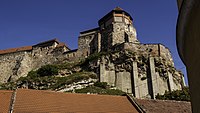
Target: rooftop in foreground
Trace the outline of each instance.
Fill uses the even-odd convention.
[[[21,112],[19,113],[31,112],[33,111],[38,113],[41,112],[62,112],[60,113],[69,112],[86,112],[84,113],[92,112],[90,113],[99,112],[105,112],[126,113],[124,112],[138,113],[134,106],[129,101],[126,96],[118,96],[98,95],[77,94],[67,93],[63,93],[48,91],[36,90],[18,89],[16,92],[16,97],[14,107],[14,111],[12,112],[16,113]],[[29,96],[24,96],[27,95]]]
[[[85,94],[65,93],[42,90],[18,89],[17,89],[16,91],[12,91],[0,90],[0,112],[7,112],[11,111],[11,108],[13,108],[13,113],[26,113],[33,112],[33,111],[38,113],[47,112],[55,112],[64,113],[68,112],[85,113],[109,112],[118,113],[141,113],[145,112],[150,113],[192,113],[191,109],[191,105],[190,102],[181,101],[161,100],[136,99],[132,99],[128,98],[131,96],[117,96],[103,95]]]

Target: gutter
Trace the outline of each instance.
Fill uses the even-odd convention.
[[[132,98],[129,94],[126,94],[126,96],[131,103],[136,109],[139,113],[146,113],[135,100],[136,99]]]

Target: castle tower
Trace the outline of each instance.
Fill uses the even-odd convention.
[[[119,44],[126,42],[138,43],[137,37],[136,35],[136,31],[134,27],[133,26],[133,20],[131,16],[125,11],[122,9],[118,7],[117,7],[111,11],[98,21],[99,27],[100,27],[101,39],[101,51],[107,51],[113,47],[114,45]]]

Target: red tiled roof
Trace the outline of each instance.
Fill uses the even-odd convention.
[[[135,100],[144,111],[148,113],[192,113],[191,107],[191,103],[189,102],[181,101],[165,100],[159,100],[143,99],[137,99]]]
[[[65,43],[60,43],[55,47],[61,47],[66,46]]]
[[[25,51],[32,50],[32,46],[23,46],[25,47],[16,48],[12,48],[4,50],[0,50],[0,54],[12,53],[21,51]]]
[[[57,112],[61,113],[72,112],[86,113],[103,112],[125,113],[138,113],[134,106],[129,101],[126,96],[118,96],[98,95],[77,94],[67,93],[62,93],[47,91],[38,90],[18,89],[16,92],[16,98],[14,106],[14,113],[22,113],[33,112],[33,111],[37,113],[46,112],[44,113],[51,112]]]
[[[23,46],[25,47],[13,48],[12,48],[4,50],[0,50],[0,55],[5,54],[17,52],[24,51],[29,51],[33,49],[33,46]],[[68,46],[64,43],[60,42],[56,39],[52,39],[52,40],[45,41],[37,44],[38,45],[33,45],[36,46],[41,45],[49,43],[56,42],[58,43],[57,47],[59,48],[60,47],[64,47],[64,46],[70,50]]]
[[[65,47],[69,49],[70,50],[70,48],[68,48],[68,46],[64,43],[60,42],[56,47],[58,48],[63,47]]]
[[[10,108],[12,95],[13,93],[13,91],[10,91],[0,90],[0,113],[8,113]]]

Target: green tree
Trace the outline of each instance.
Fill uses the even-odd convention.
[[[38,69],[37,74],[40,74],[38,75],[42,77],[45,76],[51,76],[59,74],[58,73],[58,67],[54,65],[44,65],[46,66],[42,66],[42,67]]]

